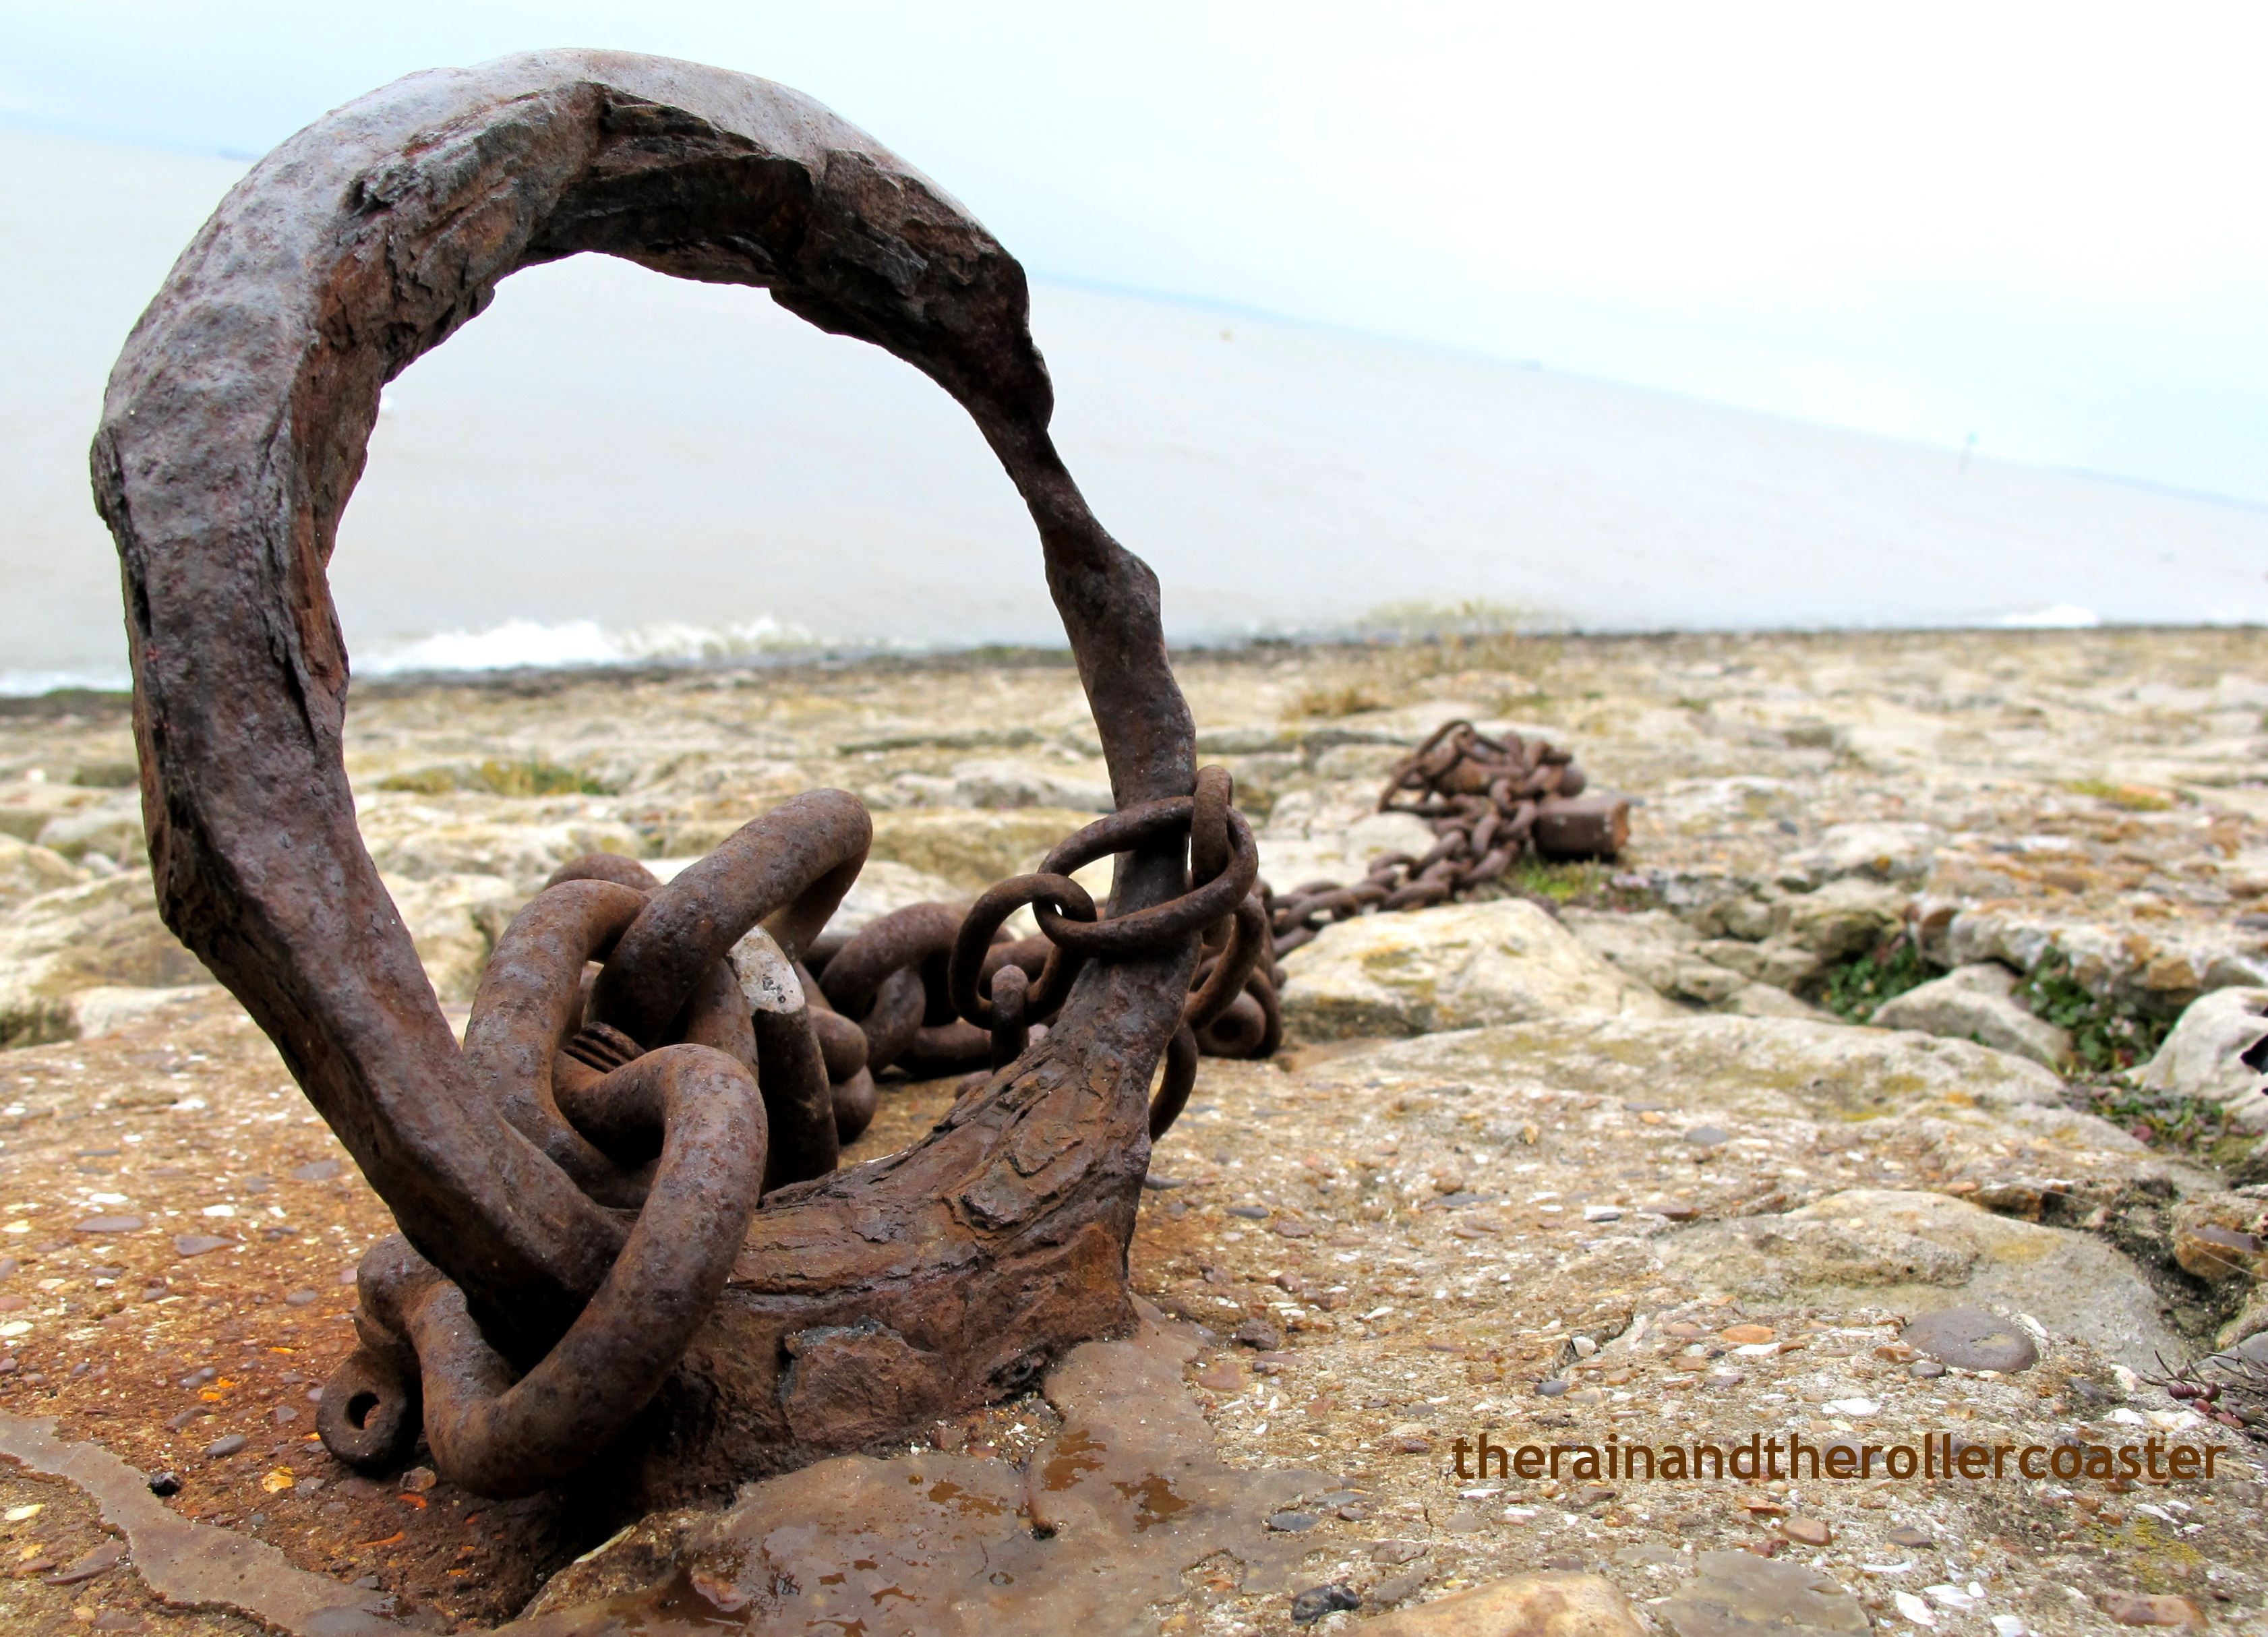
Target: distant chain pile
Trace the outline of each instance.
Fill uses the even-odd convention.
[[[1393,853],[1372,859],[1366,880],[1350,885],[1330,881],[1310,881],[1280,896],[1263,890],[1278,959],[1315,938],[1325,925],[1371,909],[1392,911],[1447,902],[1501,876],[1528,850],[1549,860],[1615,857],[1627,840],[1629,803],[1621,798],[1582,795],[1587,780],[1570,752],[1510,733],[1499,739],[1481,734],[1471,722],[1456,719],[1445,724],[1395,767],[1378,803],[1378,811],[1409,813],[1430,821],[1439,840],[1423,857]]]

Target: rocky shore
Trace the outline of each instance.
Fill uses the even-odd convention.
[[[1275,886],[1359,877],[1371,855],[1432,844],[1417,820],[1373,811],[1385,771],[1447,717],[1552,739],[1634,805],[1630,847],[1611,864],[1522,866],[1483,900],[1343,922],[1285,960],[1288,1050],[1269,1063],[1206,1062],[1188,1115],[1156,1150],[1132,1269],[1156,1322],[1138,1364],[1185,1399],[1211,1482],[1205,1552],[1171,1565],[1126,1535],[1078,1573],[1125,1575],[1109,1616],[1140,1632],[1597,1630],[2092,1632],[2159,1623],[2267,1630],[2263,1449],[2226,1405],[2171,1398],[2153,1379],[2213,1350],[2268,1350],[2268,637],[2247,630],[1519,639],[1189,654],[1179,662],[1208,758],[1231,768]],[[104,1534],[78,1489],[40,1478],[17,1422],[57,1417],[55,1436],[180,1478],[170,1512],[422,1619],[599,1630],[578,1613],[761,1557],[769,1485],[725,1511],[652,1518],[585,1560],[587,1516],[350,1477],[309,1442],[306,1396],[350,1340],[342,1272],[387,1222],[261,1038],[156,918],[122,702],[85,695],[11,703],[0,718],[0,1448],[27,1464],[0,1481],[11,1552],[46,1567],[0,1586],[0,1615],[77,1629],[237,1630],[245,1603],[177,1608],[151,1545],[71,1580]],[[363,829],[446,1007],[460,1017],[497,933],[559,861],[596,849],[668,864],[699,855],[764,807],[814,785],[853,790],[875,811],[874,859],[845,914],[974,894],[1110,805],[1075,675],[1050,656],[1010,654],[749,670],[504,677],[357,689],[349,748]],[[1604,1447],[1618,1442],[2073,1449],[2149,1443],[2214,1451],[2212,1478],[1991,1475],[1667,1480],[1473,1470],[1481,1444]],[[1013,1486],[1110,1412],[1070,1364],[1046,1390],[889,1456]],[[951,1086],[897,1086],[848,1163],[890,1152],[944,1110]],[[1507,1626],[1484,1604],[1555,1586],[1610,1624]],[[981,1622],[993,1633],[1035,1617],[1003,1593]]]

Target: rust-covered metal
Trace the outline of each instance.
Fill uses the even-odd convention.
[[[1445,723],[1393,769],[1380,799],[1377,810],[1411,813],[1430,822],[1439,840],[1423,858],[1394,853],[1372,860],[1365,880],[1351,884],[1326,880],[1304,883],[1285,894],[1266,893],[1278,958],[1313,940],[1325,925],[1372,910],[1394,911],[1445,902],[1499,879],[1527,852],[1548,859],[1610,859],[1628,840],[1630,802],[1621,796],[1586,795],[1587,777],[1569,752],[1540,739],[1483,735],[1469,720],[1454,719]]]
[[[164,917],[262,1027],[400,1225],[362,1269],[361,1346],[324,1394],[321,1433],[342,1457],[382,1467],[423,1434],[440,1469],[473,1490],[508,1493],[576,1477],[626,1506],[683,1497],[908,1433],[938,1414],[1022,1388],[1071,1345],[1131,1324],[1124,1265],[1152,1124],[1151,1080],[1170,1042],[1196,1038],[1188,1002],[1203,935],[1248,901],[1250,835],[1197,785],[1190,715],[1167,663],[1154,576],[1094,520],[1048,437],[1052,389],[1029,333],[1023,269],[967,211],[908,165],[806,97],[753,77],[633,54],[560,50],[412,76],[328,114],[253,168],[188,247],[132,334],[113,373],[92,458],[95,493],[122,555],[150,850]],[[917,968],[816,941],[865,849],[865,816],[845,793],[817,791],[764,817],[666,886],[634,864],[585,860],[534,902],[504,940],[460,1050],[358,834],[341,753],[350,670],[325,572],[387,382],[481,313],[504,277],[585,251],[618,255],[669,275],[754,287],[818,327],[882,347],[930,375],[968,411],[1029,509],[1122,809],[1071,849],[1079,860],[1118,853],[1112,901],[1085,919],[1067,896],[1032,900],[1061,959],[1003,957],[969,992],[991,1023],[943,1014]],[[929,1038],[1008,1058],[923,1142],[881,1161],[835,1169],[833,1146],[871,1110],[873,1071]],[[921,956],[948,980],[961,917]],[[1222,979],[1218,1029],[1248,992]],[[1233,977],[1243,931],[1212,957]]]

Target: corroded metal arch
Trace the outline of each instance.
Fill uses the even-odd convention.
[[[485,307],[498,280],[521,268],[592,250],[693,279],[755,285],[816,326],[882,346],[930,374],[969,411],[1029,507],[1122,807],[1191,792],[1193,724],[1166,659],[1154,576],[1094,520],[1048,438],[1052,389],[1029,333],[1023,269],[979,224],[922,174],[809,99],[764,80],[692,63],[611,52],[553,50],[411,76],[335,111],[272,152],[232,191],[175,266],[114,366],[92,459],[97,501],[122,553],[150,851],[165,918],[259,1021],[420,1252],[459,1286],[484,1333],[525,1368],[560,1338],[614,1265],[629,1229],[502,1117],[472,1082],[403,925],[361,841],[341,756],[349,664],[324,575],[340,515],[361,472],[381,386]],[[1195,952],[1177,948],[1088,967],[1052,1034],[913,1150],[773,1195],[757,1215],[720,1306],[614,1464],[642,1469],[644,1493],[682,1492],[893,1434],[939,1409],[1000,1390],[1068,1344],[1128,1321],[1123,1261],[1146,1153],[1144,1109],[1152,1067],[1175,1026]],[[1187,884],[1179,843],[1141,848],[1119,872],[1121,912],[1164,903]]]

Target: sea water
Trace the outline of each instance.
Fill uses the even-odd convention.
[[[1480,625],[1595,630],[2252,621],[2268,617],[2268,512],[2084,476],[1994,461],[1557,372],[1039,278],[1032,322],[1057,385],[1056,437],[1100,518],[1159,572],[1168,633],[1182,642]],[[357,673],[1061,641],[1029,520],[966,416],[918,372],[874,348],[811,329],[752,289],[693,284],[589,255],[507,279],[490,311],[386,389],[366,472],[342,522],[331,579]],[[245,166],[232,162],[0,129],[0,692],[121,681],[125,668],[115,557],[88,498],[85,458],[110,361],[180,247]]]

